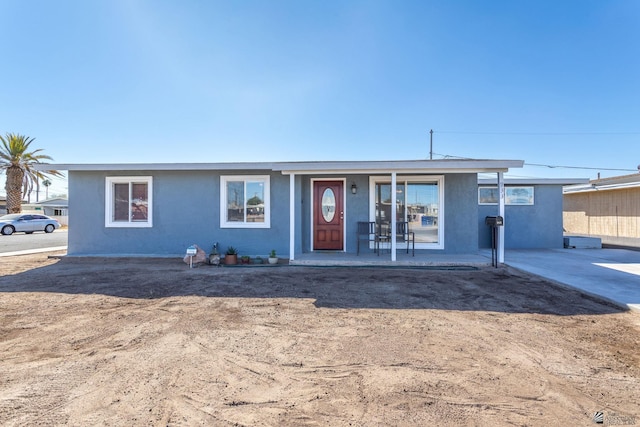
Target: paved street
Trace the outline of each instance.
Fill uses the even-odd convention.
[[[20,251],[54,247],[62,247],[67,246],[67,228],[55,230],[53,233],[35,232],[29,235],[24,233],[15,233],[8,236],[4,235],[0,235],[0,255]]]

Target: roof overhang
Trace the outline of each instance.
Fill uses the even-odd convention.
[[[36,170],[81,171],[204,171],[208,170],[223,171],[271,170],[280,172],[285,175],[296,174],[386,174],[394,172],[405,174],[430,173],[473,173],[506,172],[511,168],[522,168],[525,162],[521,160],[479,160],[471,159],[457,160],[446,159],[442,160],[408,160],[378,161],[327,161],[305,162],[261,162],[223,163],[135,163],[113,164],[51,164],[41,163],[33,166]]]
[[[603,185],[599,185],[594,183],[590,183],[582,185],[578,185],[566,187],[563,190],[563,194],[570,194],[586,192],[604,191],[611,190],[617,190],[633,188],[640,188],[640,182],[631,183],[615,184]]]
[[[107,164],[51,164],[41,163],[34,165],[34,169],[41,170],[74,171],[192,171],[215,170],[271,170],[273,163],[256,163],[246,162],[244,163],[129,163]]]
[[[274,164],[274,170],[280,171],[284,174],[308,174],[312,173],[325,174],[351,173],[356,174],[385,174],[394,172],[406,174],[429,173],[472,173],[495,172],[506,172],[511,168],[522,168],[525,161],[515,160],[409,160],[407,161],[354,161],[332,162],[287,162]]]
[[[563,193],[575,193],[595,191],[618,190],[623,189],[636,188],[640,187],[640,173],[635,173],[633,174],[610,177],[592,180],[583,185],[577,185],[565,188]]]

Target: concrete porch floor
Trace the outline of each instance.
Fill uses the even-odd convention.
[[[416,252],[415,256],[411,256],[411,253],[407,254],[403,251],[399,250],[397,253],[396,261],[391,261],[391,256],[388,251],[379,255],[372,252],[361,253],[360,255],[335,251],[318,251],[310,253],[297,254],[295,260],[289,261],[289,265],[308,266],[491,266],[491,254],[490,250],[480,252],[473,254],[426,254]]]

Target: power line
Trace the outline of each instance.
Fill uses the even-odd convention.
[[[560,136],[577,135],[575,136],[584,135],[640,135],[640,131],[618,132],[521,132],[499,131],[435,131],[434,129],[433,133],[448,134],[461,134],[484,135],[532,135],[551,136],[555,135]]]
[[[569,169],[597,170],[602,171],[614,171],[633,172],[637,172],[637,169],[610,168],[605,168],[582,166],[555,165],[531,163],[525,162],[524,165],[527,166],[544,167],[548,168]],[[436,155],[441,156],[445,159],[450,158],[468,160],[472,160],[471,158],[437,153],[432,153]]]
[[[435,153],[434,151],[433,155],[442,156],[443,159],[452,158],[461,159],[472,160],[472,158],[457,156],[445,154]]]
[[[556,165],[550,165],[530,163],[525,162],[524,165],[529,166],[534,166],[550,168],[556,168],[577,169],[594,170],[613,171],[637,172],[637,169],[610,168],[585,167],[576,166]]]

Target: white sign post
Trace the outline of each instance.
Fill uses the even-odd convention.
[[[190,257],[190,268],[192,268],[192,262],[193,256],[197,254],[197,249],[196,247],[192,245],[193,246],[188,247],[186,253],[186,255]]]

